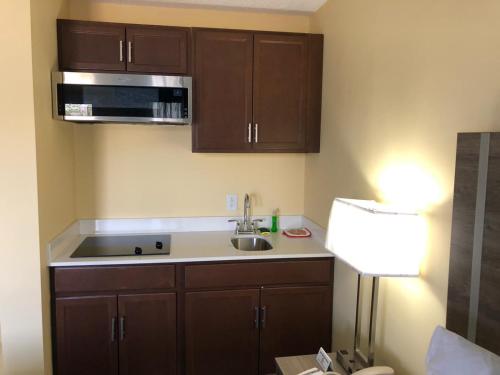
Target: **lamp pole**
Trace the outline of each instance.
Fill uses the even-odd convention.
[[[379,276],[371,276],[371,289],[370,312],[368,344],[368,354],[366,355],[362,352],[360,347],[361,339],[361,302],[362,295],[361,274],[358,272],[357,281],[357,292],[356,313],[356,317],[354,339],[354,353],[357,360],[360,361],[363,367],[370,367],[374,365],[375,342],[376,334],[376,327],[378,303]]]

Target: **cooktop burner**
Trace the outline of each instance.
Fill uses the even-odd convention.
[[[170,247],[171,235],[167,234],[159,235],[128,235],[106,236],[90,236],[85,239],[76,250],[72,253],[71,258],[94,257],[124,256],[147,255],[166,255],[170,254]]]

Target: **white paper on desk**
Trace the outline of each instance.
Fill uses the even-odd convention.
[[[316,357],[316,360],[321,369],[325,372],[329,370],[332,363],[332,360],[328,355],[325,350],[321,347]]]

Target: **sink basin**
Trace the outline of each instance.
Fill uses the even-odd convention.
[[[261,237],[255,236],[247,236],[245,237],[235,237],[231,238],[231,242],[236,249],[244,251],[262,251],[274,249],[268,241]]]

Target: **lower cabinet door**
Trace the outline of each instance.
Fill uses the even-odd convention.
[[[156,293],[154,294],[128,295],[119,295],[118,300],[118,330],[120,375],[174,375],[176,371],[176,359],[177,355],[176,348],[177,337],[176,322],[176,293]]]
[[[317,353],[321,346],[329,352],[331,343],[331,309],[332,291],[330,287],[296,287],[261,289],[261,325],[260,348],[260,374],[275,374],[275,357],[301,355]]]
[[[117,302],[115,296],[95,296],[87,297],[57,298],[55,303],[56,313],[56,329],[57,345],[56,350],[58,375],[111,375],[118,374],[118,345],[116,333]]]
[[[186,374],[191,375],[199,375],[203,374],[212,375],[258,375],[259,330],[258,323],[259,289],[254,289],[242,290],[195,292],[185,293]]]

